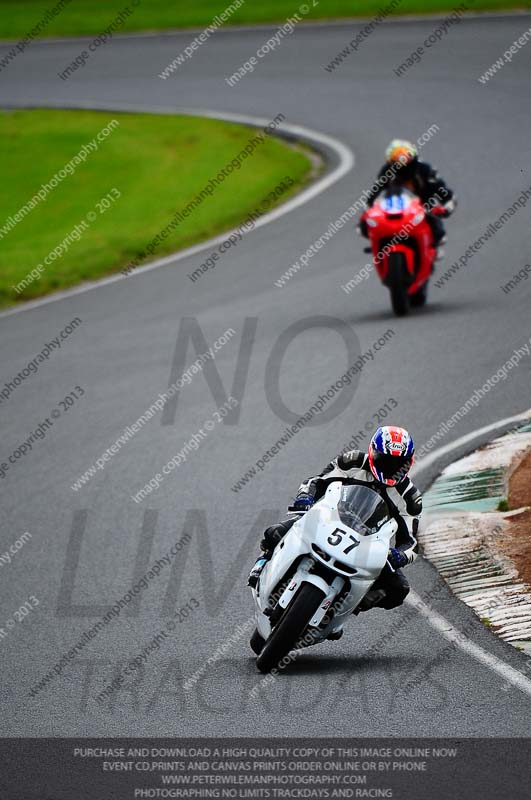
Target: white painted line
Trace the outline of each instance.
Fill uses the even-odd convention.
[[[463,651],[499,675],[504,680],[531,697],[531,681],[522,673],[512,667],[504,661],[489,653],[471,641],[460,631],[448,622],[445,618],[427,604],[415,593],[411,591],[406,600],[410,604],[426,619],[428,623],[446,639],[454,644]]]
[[[505,681],[531,697],[531,681],[524,674],[517,670],[501,659],[489,653],[481,647],[470,640],[444,617],[428,605],[415,592],[410,592],[406,601],[415,607],[431,626],[446,639],[451,642],[468,655],[498,674]],[[447,445],[440,448],[419,462],[416,466],[416,473],[425,469],[438,459],[480,436],[500,428],[529,419],[531,414],[531,410],[524,413],[503,419],[485,426],[455,440]]]
[[[458,448],[485,434],[496,430],[499,428],[504,428],[514,423],[522,422],[531,418],[531,409],[523,413],[497,421],[467,434],[434,451],[434,452],[415,463],[411,471],[411,475],[414,476],[419,472],[426,469],[439,459]]]
[[[328,189],[347,174],[355,165],[354,153],[343,143],[328,135],[303,126],[287,124],[280,124],[276,130],[280,133],[286,133],[311,143],[330,148],[336,155],[339,162],[335,168],[286,202],[260,217],[251,231],[275,221],[283,216],[300,207]],[[105,278],[44,297],[7,310],[0,313],[0,318],[6,317],[27,311],[84,293],[121,280],[130,280],[137,276],[174,262],[179,261],[221,244],[229,235],[237,230],[239,226],[196,245],[161,258],[135,269],[127,276],[118,273]],[[133,105],[115,105],[102,107],[100,103],[69,106],[72,110],[79,109],[104,110],[119,112],[171,114],[206,117],[263,128],[270,123],[270,119],[238,114],[201,109],[158,107],[145,108],[140,109]]]

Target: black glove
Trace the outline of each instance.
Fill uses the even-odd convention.
[[[396,548],[390,548],[388,556],[388,560],[391,565],[395,570],[401,568],[405,566],[409,563],[407,557],[400,549]]]
[[[296,497],[295,501],[289,510],[303,512],[307,511],[311,508],[315,501],[313,497],[309,495],[305,494],[301,494]]]

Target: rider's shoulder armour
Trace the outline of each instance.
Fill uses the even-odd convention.
[[[412,516],[417,516],[421,514],[422,510],[422,497],[420,492],[410,479],[407,478],[396,485],[396,489],[405,501],[407,513]]]
[[[338,457],[337,462],[339,469],[348,470],[358,468],[363,468],[366,456],[366,455],[363,451],[355,450],[351,450],[343,453]]]

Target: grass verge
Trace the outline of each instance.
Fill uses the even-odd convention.
[[[31,110],[1,113],[0,118],[0,149],[4,186],[10,189],[0,194],[0,306],[36,297],[114,272],[128,265],[194,198],[227,166],[227,174],[181,219],[143,260],[173,252],[240,224],[257,207],[262,212],[285,200],[307,181],[312,171],[311,160],[301,147],[293,147],[269,135],[260,141],[254,128],[196,117],[78,111]],[[273,197],[269,194],[288,177],[294,182]],[[252,151],[242,156],[245,147]]]
[[[39,23],[43,23],[38,35],[45,36],[80,35],[97,35],[112,23],[125,8],[131,11],[115,31],[120,32],[208,26],[214,18],[230,6],[230,0],[197,0],[193,3],[171,2],[164,0],[138,0],[138,6],[134,7],[131,0],[63,0],[64,6],[46,22],[50,11],[58,6],[58,0],[0,0],[0,37],[18,39],[27,35]],[[302,0],[247,0],[230,15],[230,24],[283,22],[300,8]],[[329,19],[376,15],[388,5],[387,0],[359,0],[355,3],[350,0],[309,0],[306,4],[310,11],[302,13],[305,19]],[[451,10],[458,4],[457,0],[402,0],[393,14],[432,13]],[[527,0],[470,0],[470,10],[487,10],[530,9],[531,3]]]

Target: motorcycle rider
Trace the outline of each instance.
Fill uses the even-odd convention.
[[[333,481],[353,479],[368,485],[382,495],[388,506],[391,515],[398,523],[394,547],[390,549],[386,565],[355,613],[374,607],[390,609],[401,605],[409,591],[409,584],[402,571],[403,567],[414,562],[418,553],[417,533],[422,506],[421,494],[408,477],[414,458],[414,445],[412,437],[403,427],[385,426],[377,429],[370,442],[368,453],[357,450],[347,451],[331,461],[320,474],[302,483],[286,519],[266,529],[260,544],[263,552],[250,572],[248,582],[251,587],[256,586],[264,566],[271,557],[276,546],[287,533],[295,522],[325,494],[328,484]],[[338,638],[343,634],[340,630],[328,638]]]
[[[394,139],[389,145],[386,151],[386,162],[379,172],[376,184],[365,201],[370,208],[381,192],[390,188],[405,188],[417,195],[425,206],[441,205],[445,210],[445,217],[450,216],[456,205],[453,192],[430,164],[419,160],[416,147],[410,142],[406,140]],[[428,213],[426,219],[432,231],[435,246],[442,244],[445,236],[445,229],[440,217],[432,214]],[[368,229],[366,221],[361,221],[359,225],[360,233],[368,239]]]

